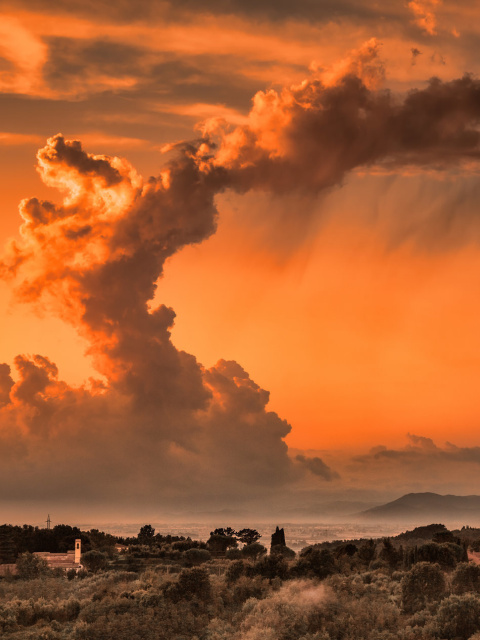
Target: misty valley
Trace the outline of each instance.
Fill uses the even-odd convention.
[[[480,639],[480,529],[467,526],[451,530],[441,523],[421,526],[390,536],[330,540],[307,545],[296,552],[282,527],[263,535],[255,528],[216,528],[201,540],[173,532],[161,535],[151,524],[142,525],[135,535],[115,535],[95,529],[86,530],[63,524],[51,528],[0,525],[0,633],[9,640],[397,640]],[[307,536],[316,530],[303,525]]]

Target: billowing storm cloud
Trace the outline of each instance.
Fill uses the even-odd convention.
[[[441,169],[464,163],[478,162],[480,155],[478,123],[480,118],[480,81],[468,76],[449,82],[432,79],[426,89],[411,91],[402,101],[387,91],[371,91],[361,77],[349,73],[333,85],[326,85],[317,79],[308,80],[299,85],[279,92],[274,90],[256,93],[247,125],[220,132],[220,141],[211,138],[218,146],[201,145],[196,156],[208,167],[222,173],[226,185],[241,190],[256,188],[278,191],[301,190],[317,192],[340,183],[349,171],[362,167],[380,166],[385,170],[409,165]],[[207,123],[205,129],[208,138],[211,128],[215,134],[215,123]],[[376,50],[372,47],[371,55],[376,57]],[[371,67],[368,71],[371,82]]]
[[[213,233],[217,214],[213,200],[215,190],[187,153],[171,164],[166,174],[145,183],[124,160],[87,155],[78,142],[67,142],[58,134],[38,154],[38,169],[44,181],[67,192],[62,206],[32,198],[21,203],[23,222],[20,242],[12,244],[3,269],[18,280],[18,295],[24,300],[47,306],[77,328],[88,341],[95,367],[104,378],[74,389],[59,380],[56,366],[46,358],[18,356],[15,363],[19,380],[11,380],[5,364],[2,368],[2,398],[5,403],[2,418],[5,459],[2,463],[2,483],[11,495],[55,495],[71,491],[77,477],[83,478],[83,493],[102,497],[120,492],[149,500],[175,498],[184,493],[239,494],[247,487],[259,482],[267,489],[292,479],[294,474],[283,439],[291,427],[274,413],[265,410],[269,394],[258,387],[237,363],[221,361],[213,368],[205,371],[192,356],[174,348],[169,336],[175,313],[162,305],[152,311],[147,308],[166,259],[186,244],[198,242]],[[218,488],[218,478],[224,478],[224,485]]]
[[[469,76],[447,83],[432,81],[426,89],[410,93],[403,101],[387,92],[368,87],[360,76],[350,74],[327,83],[315,77],[293,88],[257,93],[247,124],[230,129],[217,120],[204,123],[201,140],[178,146],[177,153],[156,178],[144,180],[125,159],[88,154],[78,141],[68,141],[58,133],[38,153],[38,171],[44,182],[65,194],[60,204],[34,198],[22,201],[20,239],[9,242],[2,265],[3,277],[13,281],[19,300],[53,312],[76,328],[89,345],[88,353],[100,377],[76,388],[61,381],[56,365],[43,355],[20,355],[15,359],[16,378],[5,364],[0,366],[1,442],[0,478],[5,491],[14,498],[66,497],[82,479],[82,494],[98,501],[131,499],[143,504],[197,504],[218,505],[246,500],[261,485],[263,498],[307,476],[318,483],[339,478],[320,458],[290,458],[284,440],[291,426],[267,408],[269,397],[237,362],[222,360],[207,370],[193,356],[176,348],[170,340],[175,311],[163,305],[150,308],[166,260],[185,246],[201,242],[215,232],[217,217],[215,195],[229,188],[241,192],[256,188],[278,193],[297,190],[318,193],[342,182],[350,171],[375,165],[390,170],[407,165],[442,169],[459,162],[477,162],[479,154],[480,83]]]

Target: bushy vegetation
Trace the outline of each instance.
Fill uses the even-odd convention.
[[[100,534],[83,556],[85,571],[53,574],[41,559],[26,550],[17,557],[18,575],[0,578],[0,635],[9,640],[400,640],[478,640],[480,632],[480,567],[466,560],[467,541],[435,525],[430,528],[430,539],[423,531],[410,538],[404,534],[395,539],[349,541],[305,547],[298,555],[272,548],[270,554],[258,541],[253,530],[241,530],[243,540],[232,530],[215,530],[207,543],[159,535],[147,524],[123,552],[116,554]],[[221,536],[238,541],[237,547],[218,543]],[[11,542],[3,546],[12,558]]]

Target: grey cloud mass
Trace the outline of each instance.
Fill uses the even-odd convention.
[[[368,454],[357,456],[352,460],[357,463],[362,464],[375,465],[376,463],[383,464],[384,461],[394,462],[398,464],[422,463],[465,463],[480,464],[480,447],[476,446],[472,447],[460,447],[449,442],[445,443],[444,447],[440,447],[430,438],[419,436],[412,434],[408,434],[409,444],[402,448],[398,449],[393,449],[382,446],[373,447]]]
[[[315,475],[323,478],[328,481],[339,478],[338,473],[334,471],[320,458],[316,456],[312,457],[307,457],[302,454],[298,454],[295,458],[298,462],[305,466],[309,471]]]
[[[22,302],[43,306],[74,326],[89,345],[88,352],[100,377],[76,388],[61,381],[56,365],[43,355],[17,355],[15,381],[4,364],[0,369],[0,393],[2,418],[0,482],[12,497],[67,497],[82,477],[82,495],[87,499],[118,501],[128,499],[144,505],[177,505],[183,502],[216,505],[278,496],[287,487],[308,477],[319,483],[339,481],[339,475],[318,457],[290,459],[284,439],[291,426],[268,408],[269,396],[237,362],[222,360],[207,370],[192,355],[176,348],[170,337],[176,313],[164,304],[149,309],[166,260],[184,247],[204,241],[215,232],[218,218],[215,196],[228,188],[241,192],[258,189],[280,194],[297,190],[316,194],[341,183],[352,170],[377,164],[391,169],[409,165],[441,169],[479,159],[480,81],[468,76],[449,82],[432,80],[426,88],[409,93],[404,99],[367,87],[361,77],[349,74],[328,86],[315,77],[294,88],[257,93],[247,126],[229,127],[217,121],[204,124],[202,138],[176,147],[176,154],[157,176],[145,181],[125,159],[87,153],[80,143],[56,134],[38,153],[38,170],[45,183],[66,193],[60,204],[34,198],[23,200],[20,209],[23,221],[21,238],[8,245],[2,266],[5,277],[11,279]],[[380,449],[354,461],[360,468],[371,460],[406,459],[473,460],[478,452],[454,447],[438,450],[432,442],[412,436],[410,447],[402,451]]]
[[[76,327],[89,344],[89,354],[103,379],[91,380],[81,387],[73,387],[60,380],[58,369],[47,357],[19,355],[15,360],[17,382],[11,378],[8,365],[0,368],[3,405],[1,439],[3,456],[0,474],[2,485],[11,498],[64,499],[73,492],[78,478],[82,478],[82,499],[96,502],[132,500],[146,508],[196,503],[211,506],[251,500],[257,486],[262,488],[262,499],[303,476],[302,466],[291,461],[284,439],[291,426],[267,408],[269,393],[258,386],[237,362],[220,360],[215,366],[205,370],[193,356],[175,348],[169,335],[176,314],[164,305],[148,310],[166,259],[186,245],[202,241],[215,231],[217,214],[214,202],[215,185],[199,170],[189,147],[168,165],[168,172],[144,182],[125,160],[87,154],[78,142],[56,135],[38,152],[39,170],[45,182],[67,190],[66,200],[60,206],[35,198],[22,202],[22,238],[5,257],[5,273],[16,273],[17,293],[24,302],[46,305]]]
[[[461,162],[477,162],[480,158],[480,135],[478,128],[480,117],[480,82],[469,75],[450,82],[432,79],[426,89],[411,91],[402,102],[387,91],[370,91],[360,78],[348,74],[335,86],[325,86],[315,79],[279,94],[273,91],[257,94],[252,113],[252,123],[222,136],[219,145],[213,138],[212,160],[206,160],[219,175],[225,174],[224,185],[241,190],[256,188],[270,189],[275,192],[296,190],[318,192],[341,182],[350,170],[377,164],[386,168],[412,165],[441,169],[446,169]],[[276,119],[283,119],[285,126],[268,130]]]
[[[122,22],[133,22],[168,16],[215,14],[264,17],[274,21],[290,19],[305,20],[326,20],[346,18],[373,19],[378,17],[378,7],[373,1],[363,2],[341,0],[337,2],[331,0],[318,2],[317,0],[303,0],[293,3],[288,0],[263,0],[259,3],[252,0],[203,0],[199,2],[187,0],[157,2],[153,0],[140,0],[133,5],[129,0],[120,0],[113,5],[105,0],[96,1],[60,0],[55,3],[55,13],[73,13],[86,16],[107,16],[111,20]],[[34,10],[52,9],[46,0],[21,0],[15,5]],[[384,12],[391,15],[392,11],[386,8]]]

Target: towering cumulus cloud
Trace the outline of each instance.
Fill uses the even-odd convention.
[[[10,497],[59,498],[70,495],[81,477],[81,492],[88,499],[116,501],[126,497],[144,505],[220,504],[249,498],[261,485],[263,497],[304,476],[318,483],[338,478],[320,459],[290,458],[283,439],[290,430],[289,424],[267,409],[268,396],[236,362],[221,361],[207,371],[190,355],[175,348],[169,335],[176,314],[164,305],[149,308],[166,260],[184,246],[204,240],[216,231],[215,195],[228,187],[241,192],[254,188],[280,192],[299,189],[315,193],[341,182],[350,170],[375,164],[393,167],[405,164],[443,168],[454,162],[479,160],[480,83],[468,77],[445,84],[437,81],[397,102],[388,92],[369,90],[360,77],[348,75],[327,86],[315,78],[295,88],[256,94],[247,125],[230,129],[216,121],[205,122],[201,140],[180,146],[176,158],[165,166],[159,177],[144,181],[126,160],[88,154],[79,143],[54,135],[38,153],[38,170],[44,182],[65,194],[61,205],[35,198],[21,202],[22,225],[19,239],[8,245],[2,264],[3,277],[13,280],[20,300],[49,309],[74,326],[89,343],[89,354],[101,378],[73,388],[60,380],[56,365],[42,355],[16,357],[17,378],[12,379],[8,365],[0,365],[1,446],[0,482]]]
[[[19,242],[11,245],[3,270],[19,281],[18,293],[23,300],[47,306],[76,327],[90,344],[89,352],[104,381],[91,382],[85,388],[72,388],[59,381],[57,367],[43,356],[17,357],[15,364],[20,378],[14,385],[4,364],[1,373],[2,425],[3,450],[16,453],[11,462],[1,460],[2,483],[11,495],[55,495],[69,492],[80,477],[84,494],[101,498],[128,495],[151,504],[179,500],[181,496],[212,498],[247,495],[252,486],[259,483],[267,490],[292,478],[293,471],[283,439],[291,427],[265,408],[269,394],[258,387],[237,363],[221,361],[213,369],[203,370],[194,357],[175,348],[169,338],[175,312],[162,305],[150,312],[148,305],[166,259],[185,245],[201,241],[215,231],[216,208],[213,201],[216,187],[209,175],[202,173],[189,149],[158,178],[144,183],[126,161],[87,154],[78,142],[69,142],[57,134],[38,152],[38,169],[44,181],[66,192],[63,205],[32,199],[21,202],[20,211],[24,221]]]

